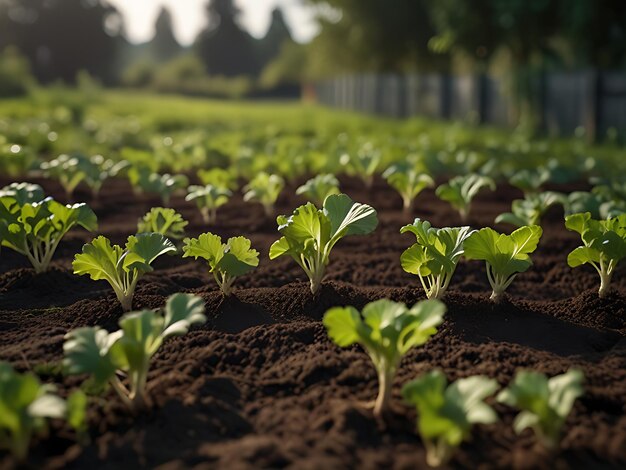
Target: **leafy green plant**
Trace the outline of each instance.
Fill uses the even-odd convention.
[[[439,186],[436,190],[436,195],[442,200],[450,203],[459,213],[462,220],[466,221],[470,212],[471,202],[481,189],[488,188],[492,190],[496,189],[495,181],[492,178],[473,173],[463,176],[458,176],[453,178],[446,183]]]
[[[147,193],[155,193],[159,195],[162,201],[164,206],[168,206],[172,195],[179,191],[182,191],[189,183],[188,178],[184,175],[180,174],[176,175],[167,174],[150,173],[143,189]]]
[[[216,167],[209,169],[200,169],[197,173],[198,177],[203,185],[209,185],[233,191],[237,190],[238,187],[237,178],[234,172],[223,168]]]
[[[471,437],[472,427],[476,424],[491,424],[497,421],[496,412],[483,401],[498,389],[498,384],[495,380],[482,376],[475,376],[459,379],[449,385],[443,371],[433,370],[405,384],[402,389],[402,395],[405,401],[415,406],[417,410],[417,430],[425,444],[427,464],[432,467],[438,467],[448,463],[461,443]]]
[[[185,199],[187,201],[195,201],[195,202],[201,213],[203,219],[206,224],[215,224],[217,217],[217,209],[227,203],[232,194],[230,190],[210,185],[202,186],[193,185],[188,187],[188,193]]]
[[[428,187],[434,187],[435,183],[431,176],[423,172],[417,166],[404,163],[398,163],[389,167],[382,175],[386,180],[388,184],[394,188],[401,195],[403,202],[403,208],[405,212],[412,212],[414,201],[421,191]]]
[[[158,233],[166,237],[171,240],[180,240],[184,238],[185,234],[185,227],[189,224],[182,216],[172,208],[154,207],[139,220],[137,229],[137,233]]]
[[[35,375],[31,373],[18,374],[8,363],[0,362],[0,447],[8,450],[18,462],[22,462],[26,459],[30,442],[33,435],[47,432],[47,419],[63,419],[68,418],[71,426],[76,429],[85,427],[85,403],[81,403],[78,399],[80,392],[76,392],[69,397],[67,403],[55,393],[55,388],[50,385],[43,385]]]
[[[290,217],[282,216],[277,217],[278,229],[283,236],[271,245],[269,255],[271,260],[284,255],[290,255],[306,273],[310,281],[311,292],[315,294],[318,290],[324,277],[329,261],[330,253],[335,244],[342,238],[349,235],[362,235],[370,233],[376,228],[378,222],[376,210],[368,205],[354,202],[345,194],[327,196],[324,202],[323,209],[319,209],[311,203],[298,207]]]
[[[251,241],[243,236],[230,238],[223,244],[220,236],[210,233],[203,233],[198,238],[184,239],[183,257],[203,258],[208,262],[209,268],[222,292],[226,297],[232,293],[232,285],[236,278],[254,269],[259,263],[258,252],[251,248]]]
[[[427,300],[419,302],[409,309],[405,304],[382,299],[366,304],[361,314],[353,307],[336,307],[327,311],[322,321],[331,339],[340,347],[347,347],[357,343],[365,349],[372,361],[377,372],[379,384],[379,391],[374,407],[374,414],[379,417],[388,409],[391,398],[392,384],[402,358],[410,349],[423,345],[437,332],[437,328],[443,321],[443,316],[446,310],[445,304],[438,300]]]
[[[14,198],[19,207],[27,203],[34,203],[42,201],[46,196],[41,185],[24,182],[19,182],[21,183],[14,182],[0,189],[0,198],[9,197]]]
[[[263,205],[265,213],[268,217],[274,215],[274,205],[285,185],[285,181],[281,176],[274,174],[269,174],[265,172],[260,172],[244,188],[244,201],[257,201]]]
[[[549,378],[544,374],[533,371],[519,371],[510,385],[499,393],[497,399],[500,402],[520,410],[513,423],[514,430],[518,435],[527,428],[531,428],[539,440],[546,448],[551,449],[557,447],[560,441],[563,427],[576,399],[584,393],[582,385],[585,377],[580,370],[571,369],[566,373]]]
[[[580,191],[576,191],[567,195],[567,200],[564,206],[566,216],[581,213],[589,212],[592,218],[601,218],[600,209],[603,203],[603,199],[600,195],[590,192]]]
[[[126,313],[119,321],[120,330],[110,333],[101,327],[84,327],[71,331],[66,335],[63,347],[65,357],[64,364],[68,374],[91,374],[96,385],[101,387],[109,383],[127,407],[135,412],[147,408],[149,401],[146,388],[151,359],[166,339],[172,336],[186,334],[192,325],[205,322],[204,309],[204,301],[200,297],[188,294],[174,294],[168,298],[165,308],[161,311],[148,310]],[[128,381],[128,388],[117,375],[126,375]]]
[[[331,195],[335,195],[340,193],[339,186],[339,182],[335,176],[331,174],[320,174],[312,178],[296,189],[296,195],[303,195],[317,206],[322,206],[326,198]]]
[[[129,166],[129,162],[122,160],[117,162],[111,159],[106,159],[101,155],[95,155],[89,158],[79,159],[79,166],[85,174],[84,180],[91,190],[93,198],[97,198],[104,182],[108,179],[116,176]]]
[[[351,154],[347,153],[343,154],[340,158],[340,164],[346,167],[361,178],[368,188],[372,188],[374,176],[380,165],[382,160],[381,152],[370,143],[366,143],[355,153]]]
[[[49,161],[41,163],[40,168],[45,176],[58,181],[64,189],[68,200],[72,200],[75,188],[87,177],[81,164],[81,156],[71,156],[63,153],[56,158]]]
[[[519,227],[529,225],[540,225],[541,218],[550,207],[557,204],[567,205],[567,197],[560,193],[547,191],[547,192],[529,194],[524,199],[518,200],[514,200],[512,204],[512,212],[500,214],[495,218],[495,223],[507,223]]]
[[[34,168],[38,168],[40,164],[36,150],[27,146],[6,142],[5,136],[0,135],[0,173],[4,175],[16,178],[25,175]]]
[[[124,248],[113,244],[104,236],[97,237],[90,243],[84,245],[81,253],[76,255],[72,265],[76,275],[89,275],[92,280],[106,280],[112,287],[125,312],[132,309],[132,302],[137,282],[145,273],[153,271],[151,264],[155,259],[164,254],[176,252],[176,248],[170,240],[158,233],[145,233],[134,236],[129,236]]]
[[[509,182],[512,186],[516,187],[522,191],[526,198],[539,192],[542,186],[550,180],[550,170],[545,167],[539,167],[534,169],[525,169],[517,171],[514,175],[510,177]]]
[[[402,227],[400,233],[410,232],[416,236],[417,242],[403,252],[400,259],[402,267],[408,273],[418,275],[427,297],[438,299],[443,297],[448,287],[457,265],[464,252],[463,243],[473,232],[469,226],[449,228],[433,228],[429,222],[416,218],[413,224]]]
[[[605,220],[593,220],[589,212],[566,216],[565,225],[567,229],[579,233],[584,244],[576,248],[569,254],[567,259],[569,266],[574,268],[586,264],[592,265],[599,275],[601,281],[598,293],[599,297],[605,297],[609,289],[614,272],[619,261],[626,257],[626,214]]]
[[[465,256],[469,259],[484,260],[486,264],[487,276],[493,291],[490,298],[495,302],[501,301],[506,290],[518,274],[524,272],[533,264],[529,255],[535,251],[542,234],[541,227],[534,225],[521,227],[508,235],[499,233],[488,227],[473,233],[464,242]]]
[[[53,256],[60,242],[70,229],[79,225],[89,231],[97,230],[97,218],[93,211],[85,204],[63,205],[50,198],[44,199],[38,202],[28,202],[21,204],[26,196],[18,194],[19,200],[10,196],[0,197],[0,245],[5,246],[27,257],[37,273],[48,271]]]

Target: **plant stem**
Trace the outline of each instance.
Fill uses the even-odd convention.
[[[388,409],[391,398],[392,385],[395,369],[388,366],[384,361],[379,368],[383,369],[378,371],[379,388],[378,395],[376,399],[373,412],[375,417],[381,417],[384,412]]]
[[[424,439],[424,443],[426,450],[426,463],[431,467],[439,467],[449,462],[453,455],[455,448],[446,443],[442,438],[434,440],[428,439]]]

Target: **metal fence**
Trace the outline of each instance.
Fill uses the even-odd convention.
[[[424,116],[435,118],[472,121],[501,126],[513,126],[517,124],[519,114],[505,80],[485,75],[468,75],[454,76],[438,74],[398,75],[363,74],[341,77],[316,84],[316,94],[319,102],[334,107],[396,117]],[[576,72],[553,72],[542,74],[533,88],[536,95],[532,98],[539,108],[539,124],[548,134],[556,136],[572,134],[577,128],[583,127],[590,138],[602,138],[611,127],[622,135],[626,134],[626,72],[602,72],[588,70]]]

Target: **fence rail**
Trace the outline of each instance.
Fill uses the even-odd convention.
[[[458,120],[467,120],[500,126],[513,126],[517,124],[519,114],[505,80],[485,75],[464,75],[454,76],[439,74],[397,75],[362,74],[341,77],[316,84],[316,95],[319,102],[334,107],[396,117],[420,116]],[[553,72],[542,74],[533,87],[535,91],[531,101],[537,103],[540,127],[551,136],[572,135],[576,129],[582,127],[591,139],[602,138],[611,127],[622,135],[626,134],[626,72],[600,72],[593,69],[576,72]]]

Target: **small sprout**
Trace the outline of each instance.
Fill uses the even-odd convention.
[[[11,183],[0,190],[0,198],[9,197],[13,198],[20,207],[28,203],[34,203],[42,201],[45,197],[43,189],[41,185],[23,182],[21,183]]]
[[[402,227],[400,233],[410,232],[416,236],[417,242],[402,253],[401,258],[401,265],[406,272],[418,275],[427,297],[437,299],[442,298],[446,292],[459,260],[464,252],[463,242],[474,232],[468,226],[451,228],[447,227],[439,229],[432,227],[430,223],[416,218],[413,224]]]
[[[95,155],[89,158],[84,158],[79,160],[79,167],[81,167],[85,175],[84,180],[91,190],[94,198],[98,197],[100,190],[104,182],[108,179],[117,176],[118,174],[129,166],[129,162],[124,160],[117,162],[110,159],[106,159],[101,155]]]
[[[63,347],[65,357],[64,365],[69,375],[89,374],[93,377],[96,386],[101,387],[108,382],[131,411],[139,411],[145,409],[149,403],[146,389],[148,373],[151,359],[165,340],[171,336],[186,334],[192,325],[205,322],[204,309],[204,302],[200,297],[188,294],[175,294],[169,297],[163,311],[145,310],[127,313],[119,320],[120,330],[110,333],[101,327],[85,327],[74,330],[66,335]],[[124,374],[129,379],[127,387],[117,375]]]
[[[146,193],[154,193],[159,194],[164,206],[168,206],[171,198],[174,193],[181,191],[188,185],[188,180],[186,176],[181,174],[176,175],[152,173],[148,177],[146,185],[143,189]]]
[[[244,201],[255,201],[261,203],[264,208],[266,216],[271,217],[274,213],[274,205],[285,185],[284,179],[280,176],[275,174],[269,174],[265,172],[260,172],[244,188]]]
[[[538,226],[525,226],[516,230],[509,235],[501,234],[490,228],[484,228],[471,234],[464,243],[465,255],[468,259],[482,260],[486,262],[487,277],[493,290],[490,299],[495,302],[500,302],[506,290],[518,274],[524,272],[533,264],[529,255],[535,251],[542,234],[542,229]]]
[[[521,200],[514,200],[512,204],[512,212],[498,215],[495,220],[495,223],[507,223],[519,227],[530,225],[540,225],[541,218],[550,207],[557,204],[567,205],[567,197],[560,193],[548,191],[536,194],[530,194]]]
[[[75,189],[86,177],[83,167],[80,163],[83,156],[72,156],[64,154],[48,162],[42,162],[40,167],[46,177],[57,180],[64,189],[68,200],[71,200]]]
[[[327,311],[322,321],[331,339],[340,347],[347,347],[357,343],[363,347],[371,358],[378,375],[379,391],[374,407],[374,415],[380,417],[389,408],[393,381],[402,358],[410,349],[423,345],[437,332],[437,328],[443,321],[443,316],[446,310],[445,304],[438,300],[427,300],[419,302],[410,309],[404,304],[385,299],[367,303],[361,314],[353,307],[336,307]]]
[[[185,199],[187,201],[195,201],[201,213],[203,220],[206,224],[215,224],[217,217],[217,209],[221,206],[227,203],[232,194],[230,190],[210,185],[202,186],[193,185],[188,187],[188,193]]]
[[[403,210],[408,213],[412,211],[414,202],[419,193],[428,187],[434,187],[434,181],[431,176],[421,171],[414,165],[399,163],[391,166],[381,175],[387,180],[388,184],[394,188],[401,195],[403,202]]]
[[[374,177],[382,160],[381,152],[369,142],[362,146],[356,154],[343,154],[340,158],[340,164],[347,168],[360,177],[369,189],[373,184]]]
[[[601,207],[603,203],[603,199],[600,195],[590,192],[580,191],[576,191],[567,195],[567,200],[564,206],[565,210],[565,215],[567,216],[575,214],[589,212],[592,218],[597,219],[601,217]]]
[[[177,212],[173,208],[154,207],[139,220],[137,230],[137,234],[146,233],[158,233],[168,238],[168,239],[177,241],[183,239],[185,235],[185,228],[189,223]]]
[[[50,198],[44,199],[38,202],[28,202],[21,205],[13,196],[0,197],[0,245],[5,246],[27,257],[37,273],[45,272],[49,269],[52,258],[60,242],[67,232],[75,226],[80,226],[89,231],[97,230],[97,218],[93,211],[85,204],[63,205]]]
[[[33,435],[45,432],[47,428],[47,419],[56,418],[65,418],[67,411],[66,402],[54,393],[54,387],[47,385],[42,385],[39,380],[34,374],[29,373],[19,374],[8,363],[0,362],[0,447],[8,450],[18,462],[24,462],[28,454],[29,445]]]
[[[483,401],[498,389],[498,384],[495,380],[482,376],[475,376],[459,379],[449,385],[445,376],[440,370],[433,370],[404,385],[402,389],[402,395],[405,401],[415,406],[417,410],[417,430],[423,440],[426,450],[426,463],[432,467],[439,467],[448,463],[461,443],[470,439],[473,424],[492,424],[498,420],[495,411]]]
[[[494,180],[489,177],[476,174],[470,174],[463,176],[458,176],[445,183],[436,188],[436,194],[441,200],[449,202],[459,213],[462,221],[467,221],[470,211],[471,203],[473,199],[483,187],[493,190],[497,189]]]
[[[576,248],[567,256],[568,265],[573,268],[589,263],[595,268],[599,275],[601,281],[598,293],[600,297],[605,297],[610,287],[612,277],[619,261],[626,257],[626,213],[606,220],[593,220],[589,212],[576,214],[565,217],[566,229],[580,233],[583,245]]]
[[[335,195],[340,193],[339,186],[339,182],[335,176],[331,174],[320,174],[310,179],[301,186],[296,189],[296,195],[303,195],[310,201],[317,206],[323,206],[324,202],[328,196]]]
[[[256,268],[259,263],[258,252],[251,248],[251,241],[244,237],[237,237],[229,238],[225,244],[220,237],[211,233],[203,233],[198,238],[184,239],[183,257],[203,258],[207,261],[216,281],[224,296],[229,296],[232,291],[232,285],[236,278]]]
[[[234,172],[223,168],[216,167],[208,170],[202,169],[198,171],[197,175],[203,185],[209,185],[234,191],[238,189],[237,178]]]
[[[170,240],[158,233],[147,233],[134,236],[129,236],[125,248],[113,244],[104,236],[97,237],[90,243],[83,246],[82,253],[76,255],[72,264],[75,274],[80,275],[88,274],[92,280],[106,280],[112,287],[124,311],[130,311],[135,290],[138,281],[145,273],[153,271],[151,264],[155,259],[164,254],[176,252],[176,248]]]
[[[548,449],[553,449],[557,447],[560,441],[563,427],[576,399],[584,394],[583,389],[584,374],[579,370],[571,368],[568,372],[548,379],[546,375],[533,371],[519,371],[510,385],[498,394],[497,401],[520,410],[513,423],[514,430],[518,435],[527,428],[532,428],[540,443]]]
[[[544,167],[539,167],[535,169],[526,169],[518,171],[509,179],[509,183],[523,192],[525,197],[528,197],[538,193],[543,185],[550,180],[550,170]]]
[[[329,261],[330,252],[336,243],[346,235],[363,235],[371,233],[376,227],[378,223],[376,210],[368,205],[354,202],[346,194],[328,195],[321,210],[311,203],[298,207],[290,217],[282,216],[277,217],[278,229],[283,236],[271,245],[269,256],[271,260],[284,255],[290,255],[306,273],[310,281],[311,292],[315,294],[318,290],[324,277]]]

